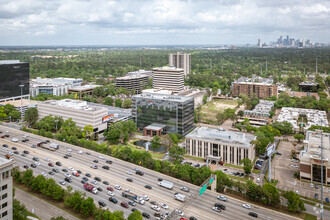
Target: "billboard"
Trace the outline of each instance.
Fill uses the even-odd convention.
[[[111,114],[111,115],[106,116],[102,118],[102,122],[104,123],[109,121],[113,119],[114,115],[115,114]]]
[[[275,151],[276,150],[276,146],[275,142],[273,143],[269,143],[266,149],[266,154],[268,157],[272,155]]]

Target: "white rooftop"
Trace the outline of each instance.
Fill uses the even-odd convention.
[[[14,64],[21,63],[20,60],[0,60],[0,65],[7,64]]]
[[[96,111],[102,109],[102,107],[88,105],[87,101],[83,101],[70,99],[65,99],[61,100],[49,100],[41,103],[45,104],[54,105],[62,107],[75,109],[79,110],[92,111]]]
[[[168,71],[177,72],[181,72],[185,70],[181,68],[172,67],[171,65],[171,67],[167,66],[163,66],[165,67],[161,67],[153,68],[154,71]]]
[[[311,159],[321,160],[321,150],[320,145],[321,147],[321,135],[320,131],[316,132],[317,131],[308,131],[306,134],[306,140],[304,141],[305,145],[304,149],[300,154],[300,160],[307,161]],[[324,160],[329,162],[330,152],[330,133],[323,133],[322,136],[323,157],[323,161]]]

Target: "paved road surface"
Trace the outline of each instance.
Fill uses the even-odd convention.
[[[49,220],[53,217],[62,216],[67,219],[72,220],[80,220],[80,219],[73,216],[65,211],[42,200],[24,191],[17,188],[15,188],[15,199],[19,200],[20,202],[24,204],[28,211],[32,212],[32,209],[34,209],[34,214],[36,214],[40,219],[45,220]]]

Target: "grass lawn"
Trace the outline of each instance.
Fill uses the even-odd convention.
[[[189,155],[184,155],[184,157],[189,159],[196,160],[204,162],[204,158],[201,158]]]
[[[252,173],[254,173],[259,174],[260,172],[260,170],[254,169],[253,168]]]
[[[246,182],[250,179],[248,177],[244,176],[245,177],[240,177],[231,175],[227,175],[228,179],[229,178],[243,182]]]
[[[224,166],[235,168],[243,170],[245,168],[243,166],[235,165],[230,164],[226,163],[225,162]]]
[[[157,159],[162,159],[164,157],[165,153],[158,153],[150,151],[149,152],[152,156],[152,158]]]
[[[203,122],[217,125],[216,117],[217,113],[222,113],[226,108],[230,108],[234,109],[237,105],[237,100],[227,100],[217,99],[213,99],[213,100],[203,105],[202,105],[200,113],[200,121]]]
[[[307,220],[317,220],[317,217],[313,215],[306,213],[305,212],[305,216],[304,219]]]

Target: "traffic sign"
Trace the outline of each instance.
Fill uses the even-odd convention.
[[[200,196],[205,192],[207,188],[207,184],[206,184],[200,189],[199,194]]]
[[[212,177],[209,181],[209,186],[213,183],[213,179]]]

